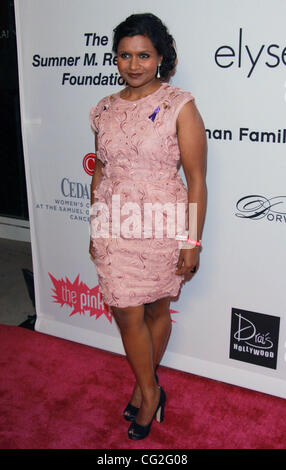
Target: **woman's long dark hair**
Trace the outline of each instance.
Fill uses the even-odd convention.
[[[160,70],[160,74],[163,79],[167,79],[176,65],[177,55],[174,46],[174,39],[169,33],[167,28],[158,17],[150,13],[145,13],[141,14],[134,14],[130,16],[122,22],[114,29],[113,46],[112,50],[116,55],[118,50],[118,46],[121,39],[125,37],[131,37],[137,35],[147,36],[151,41],[158,54],[163,56]]]

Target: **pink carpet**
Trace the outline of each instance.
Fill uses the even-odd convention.
[[[141,441],[133,442],[128,438],[127,431],[129,424],[122,418],[122,412],[128,401],[133,387],[133,375],[125,357],[62,339],[17,327],[0,325],[0,449],[286,449],[286,413],[285,400],[265,394],[244,389],[160,366],[158,370],[159,379],[167,394],[164,422],[160,424],[154,421],[149,437]]]

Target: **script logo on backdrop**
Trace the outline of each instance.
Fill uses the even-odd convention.
[[[286,65],[286,45],[270,44],[261,44],[257,46],[258,39],[253,45],[244,43],[243,32],[244,34],[243,28],[239,29],[236,47],[232,47],[229,45],[221,45],[215,52],[215,62],[217,66],[223,69],[234,67],[242,68],[245,72],[248,79],[253,75],[256,68],[263,65],[271,69]],[[233,43],[233,37],[229,40]]]
[[[275,222],[286,223],[286,196],[279,196],[273,197],[269,199],[264,196],[260,195],[249,195],[243,197],[238,200],[236,204],[236,208],[239,212],[235,214],[238,217],[247,219],[256,220],[264,218],[271,222]]]
[[[230,353],[229,358],[266,367],[276,369],[277,363],[277,355],[279,335],[280,318],[273,316],[235,308],[232,308],[230,347]]]

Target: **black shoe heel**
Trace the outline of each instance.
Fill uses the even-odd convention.
[[[130,403],[128,403],[128,404],[124,410],[123,413],[123,415],[126,421],[134,421],[139,410],[139,408],[134,406]],[[154,373],[155,378],[157,385],[159,381],[159,380],[157,375],[158,374]]]
[[[163,422],[164,418],[164,410],[166,399],[166,395],[162,387],[160,386],[159,385],[160,393],[160,398],[156,409],[151,421],[147,426],[143,426],[139,424],[138,424],[135,419],[131,424],[128,430],[128,435],[130,439],[135,440],[139,440],[143,439],[147,437],[150,431],[153,420],[156,416],[156,420],[160,423]]]

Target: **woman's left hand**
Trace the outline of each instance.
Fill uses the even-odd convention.
[[[195,247],[191,249],[181,249],[180,252],[178,261],[177,266],[176,275],[187,275],[192,274],[198,270],[199,264],[200,247]]]

